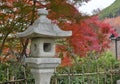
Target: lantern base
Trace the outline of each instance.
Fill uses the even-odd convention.
[[[29,67],[30,65],[31,70],[31,74],[32,73],[35,80],[35,84],[50,84],[50,79],[54,72],[56,67],[61,63],[61,59],[59,58],[26,58],[25,62],[26,60],[26,64],[27,62]]]

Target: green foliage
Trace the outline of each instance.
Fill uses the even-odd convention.
[[[3,83],[11,81],[12,77],[14,77],[14,79],[13,80],[26,79],[28,84],[34,84],[34,81],[32,75],[31,75],[29,67],[26,68],[26,66],[24,66],[18,62],[6,62],[2,63],[1,61],[0,66],[0,83]],[[20,83],[24,84],[25,84],[25,81],[21,81]],[[18,83],[16,83],[16,84],[20,84]]]
[[[98,53],[93,52],[88,54],[88,57],[82,58],[77,57],[78,64],[74,64],[73,66],[65,67],[59,67],[57,70],[57,74],[53,77],[52,81],[57,78],[58,81],[56,82],[59,84],[84,84],[82,83],[87,84],[115,84],[116,80],[118,80],[120,77],[120,76],[114,73],[117,73],[113,70],[119,70],[119,66],[117,65],[120,65],[120,63],[118,60],[117,62],[114,56],[113,56],[111,52],[106,52],[102,54],[98,54]],[[54,84],[53,82],[52,84]]]
[[[100,16],[100,19],[109,18],[115,17],[120,15],[120,0],[116,0],[113,4],[106,8],[101,12],[99,16]]]

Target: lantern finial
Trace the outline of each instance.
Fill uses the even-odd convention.
[[[48,15],[48,11],[44,8],[40,9],[38,9],[38,15],[46,15],[47,16]]]

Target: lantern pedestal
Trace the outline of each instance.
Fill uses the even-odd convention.
[[[28,63],[28,65],[29,65],[31,69],[31,73],[32,73],[35,80],[35,84],[50,84],[50,80],[52,75],[53,75],[55,68],[61,63],[61,59],[59,58],[26,58],[26,63]]]
[[[51,69],[31,69],[31,73],[32,73],[35,80],[35,84],[50,84],[50,80],[52,75],[53,75],[54,69],[49,70]]]

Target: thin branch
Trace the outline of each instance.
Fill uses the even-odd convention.
[[[5,43],[5,42],[7,38],[10,33],[9,31],[5,36],[2,42],[2,44],[0,48],[0,54],[1,56]]]

